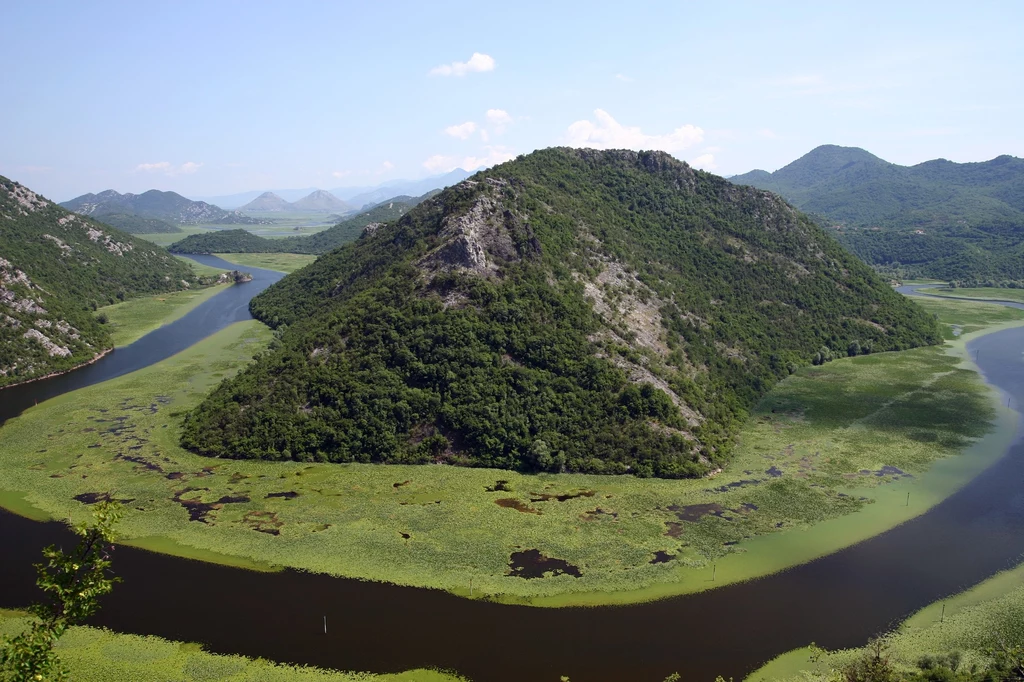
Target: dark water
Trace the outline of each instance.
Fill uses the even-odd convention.
[[[125,579],[106,600],[94,623],[118,630],[204,643],[209,650],[345,669],[390,672],[429,666],[453,669],[478,682],[553,681],[566,674],[575,682],[659,681],[676,670],[686,679],[711,680],[718,674],[738,679],[775,655],[812,642],[830,648],[856,646],[923,606],[968,587],[1017,562],[1024,553],[1024,445],[1017,443],[995,464],[931,511],[886,533],[822,559],[758,580],[644,605],[553,610],[500,605],[457,598],[442,592],[361,582],[292,571],[265,575],[121,547],[115,555],[116,572]],[[0,542],[5,552],[0,567],[0,606],[21,606],[34,598],[32,564],[44,544],[72,542],[60,523],[40,524],[0,512]],[[1024,329],[1010,329],[972,342],[987,379],[1018,400],[1024,399]],[[328,635],[323,632],[323,616],[328,618]]]

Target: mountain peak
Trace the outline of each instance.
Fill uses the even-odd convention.
[[[215,389],[185,421],[182,444],[204,455],[277,458],[284,449],[297,460],[427,463],[672,477],[704,475],[724,459],[746,410],[794,364],[808,363],[826,338],[839,352],[870,340],[878,350],[935,341],[936,324],[780,198],[697,170],[662,152],[556,148],[537,151],[471,176],[384,225],[370,227],[349,247],[333,250],[252,299],[252,315],[286,331],[279,346]]]
[[[329,192],[324,190],[317,189],[305,197],[291,204],[291,208],[298,210],[324,212],[345,212],[352,209],[349,205]]]
[[[237,211],[252,211],[256,212],[265,211],[281,211],[290,208],[291,204],[273,192],[266,191],[248,203],[238,208]]]

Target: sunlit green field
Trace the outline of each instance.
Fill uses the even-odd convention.
[[[235,372],[271,340],[270,330],[251,320],[233,326],[150,368],[47,401],[0,428],[1,504],[32,517],[88,519],[89,507],[74,497],[101,492],[129,502],[120,530],[130,543],[172,553],[252,567],[292,566],[325,573],[443,589],[474,596],[551,606],[639,601],[704,589],[781,570],[869,537],[925,511],[999,456],[1012,435],[1013,418],[962,362],[962,339],[947,347],[854,357],[800,370],[765,397],[740,435],[733,462],[714,478],[678,481],[578,475],[522,475],[507,471],[445,467],[284,463],[207,459],[182,450],[177,443],[181,418],[218,380]],[[509,573],[513,552],[531,548],[580,568],[580,577],[563,574],[528,580]],[[1005,323],[1005,307],[951,302],[977,322]],[[948,301],[925,303],[946,318],[958,315]],[[188,520],[195,509],[204,510],[200,520]],[[1024,311],[1009,313],[1020,324]],[[988,432],[983,447],[973,443]],[[949,457],[968,450],[970,457]]]
[[[58,641],[57,652],[62,661],[69,669],[71,679],[86,682],[166,682],[170,680],[194,680],[234,682],[456,682],[462,678],[430,670],[418,670],[395,674],[344,673],[315,668],[277,664],[266,660],[206,653],[196,644],[174,642],[160,638],[115,633],[107,630],[89,627],[73,627]],[[31,621],[23,612],[0,610],[0,636],[12,636],[26,629]]]
[[[109,320],[107,326],[116,347],[126,346],[150,332],[183,316],[198,305],[224,290],[228,285],[224,284],[200,289],[188,290],[138,298],[101,308],[96,312],[106,314]]]
[[[199,234],[211,231],[211,228],[195,226],[179,226],[182,231],[177,233],[168,233],[138,234],[134,236],[144,239],[160,246],[166,247],[175,242],[179,241],[192,234]]]
[[[968,670],[974,662],[983,666],[987,660],[986,649],[997,645],[999,636],[1010,642],[1024,642],[1024,563],[1011,570],[1002,572],[958,595],[932,604],[914,614],[887,637],[888,650],[894,664],[906,671],[914,670],[917,660],[924,655],[941,655],[959,651],[963,656],[961,669]],[[865,649],[824,652],[807,647],[783,654],[746,678],[746,682],[805,682],[837,679],[836,672],[863,654]]]
[[[198,276],[218,276],[224,272],[224,269],[206,265],[185,256],[179,255],[174,256],[189,265]]]
[[[223,253],[214,255],[222,259],[244,267],[257,267],[286,273],[290,273],[303,267],[316,260],[317,256],[313,255],[299,254],[273,253],[262,254],[254,253]]]
[[[1024,289],[985,287],[987,288],[958,288],[954,289],[942,288],[935,288],[921,289],[920,292],[940,296],[954,298],[968,298],[1010,301],[1024,303]]]

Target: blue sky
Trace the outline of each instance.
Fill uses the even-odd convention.
[[[945,3],[685,2],[342,3],[338,2],[71,2],[6,0],[0,25],[0,127],[0,172],[58,200],[108,188],[136,192],[155,187],[197,196],[256,189],[372,185],[392,178],[414,178],[497,162],[531,150],[559,144],[665,149],[677,157],[723,175],[780,167],[822,143],[858,146],[896,163],[911,164],[939,157],[960,161],[983,161],[1001,154],[1024,156],[1024,40],[1024,2]]]

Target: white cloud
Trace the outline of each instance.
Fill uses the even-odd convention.
[[[381,165],[381,172],[391,171],[394,167],[394,164],[386,159]]]
[[[717,167],[713,154],[705,153],[687,162],[692,166],[704,170],[715,170]]]
[[[480,137],[483,142],[487,142],[490,140],[490,136],[486,129],[481,129],[480,132]]]
[[[171,168],[170,162],[162,161],[163,162],[147,163],[142,163],[137,165],[135,170],[137,171],[147,172],[166,171]]]
[[[430,70],[429,75],[446,76],[464,76],[468,73],[473,72],[484,72],[493,71],[496,66],[496,62],[491,56],[484,54],[475,52],[467,62],[455,62],[438,66]]]
[[[500,109],[489,109],[486,113],[486,117],[491,124],[496,125],[506,125],[511,123],[513,119],[507,111]]]
[[[205,164],[190,161],[186,162],[179,166],[175,166],[169,162],[165,161],[159,162],[137,164],[134,172],[139,172],[154,173],[159,172],[169,176],[173,176],[183,174],[193,174]]]
[[[464,158],[461,167],[465,170],[471,171],[492,166],[501,163],[514,159],[516,155],[508,148],[500,146],[489,146],[484,148],[486,153],[482,156],[468,156]]]
[[[634,79],[623,74],[618,73],[614,76],[616,80],[623,82],[633,82]]]
[[[461,124],[447,127],[444,131],[447,135],[464,140],[469,138],[477,129],[477,124],[472,121],[468,121]]]
[[[767,139],[779,139],[780,137],[776,132],[768,128],[764,128],[757,131],[757,136]]]
[[[335,171],[331,173],[334,178],[341,179],[352,175],[353,171],[349,170],[344,170],[340,171]]]
[[[486,117],[489,123],[492,127],[492,132],[498,135],[503,134],[507,126],[513,122],[512,116],[506,111],[502,109],[489,109],[486,113]]]
[[[482,151],[482,155],[478,156],[474,155],[466,156],[461,159],[453,156],[439,155],[433,155],[423,162],[422,166],[432,173],[446,173],[460,167],[465,170],[470,171],[492,166],[515,158],[515,153],[508,148],[501,146],[485,146]]]
[[[703,141],[704,132],[701,128],[688,124],[662,135],[651,135],[643,133],[640,128],[623,126],[604,110],[598,109],[594,112],[596,122],[585,120],[575,122],[568,127],[566,142],[571,147],[589,147],[601,149],[622,148],[637,150],[659,150],[671,153],[683,151]]]
[[[454,157],[439,155],[433,155],[423,162],[423,166],[429,171],[433,173],[444,173],[453,170],[457,167],[457,161]]]

